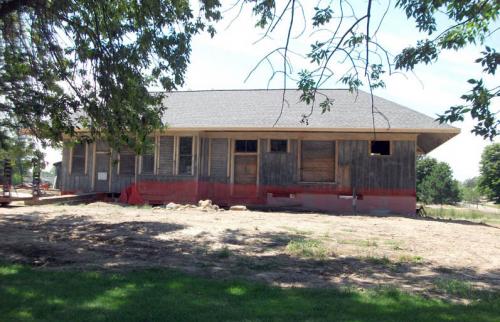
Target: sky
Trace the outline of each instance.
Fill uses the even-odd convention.
[[[223,13],[225,18],[215,26],[218,32],[213,39],[204,33],[195,37],[192,44],[191,62],[188,68],[184,85],[180,90],[240,89],[283,88],[283,78],[277,75],[269,82],[272,71],[269,65],[263,64],[246,80],[249,73],[261,59],[265,55],[271,50],[284,44],[288,25],[284,23],[278,26],[270,38],[262,39],[263,30],[254,27],[256,18],[251,15],[250,7],[245,8],[238,16],[239,6]],[[470,46],[457,52],[453,51],[445,51],[436,63],[426,66],[418,66],[413,73],[396,74],[386,78],[386,89],[377,90],[374,94],[393,101],[433,117],[454,105],[462,103],[459,97],[469,90],[467,79],[482,76],[480,65],[472,62],[479,57],[481,47]],[[464,122],[452,124],[462,130],[460,134],[431,152],[429,156],[450,164],[456,178],[461,181],[478,175],[481,152],[490,142],[470,133],[473,123],[468,119]],[[378,41],[384,44],[391,53],[396,53],[426,36],[418,33],[412,21],[408,20],[401,11],[392,8],[387,14],[376,36]],[[304,20],[300,15],[296,15],[290,47],[294,52],[306,54],[312,41],[324,38],[326,34],[321,32],[313,33],[309,25],[313,6],[304,9],[308,24],[304,25]],[[295,72],[312,65],[307,60],[297,55],[290,54]],[[372,21],[378,21],[386,9],[387,1],[378,1]],[[47,161],[51,163],[61,159],[60,151],[47,150]],[[495,47],[500,47],[499,32],[491,37],[489,43]],[[331,68],[336,72],[344,71],[345,65],[334,61]],[[341,85],[332,80],[325,84],[324,88],[341,88]],[[272,61],[276,70],[283,63],[278,57],[273,57]],[[491,107],[496,111],[500,111],[498,98]],[[287,88],[296,88],[296,83],[288,79]],[[288,23],[289,16],[285,15],[282,20]],[[358,1],[357,6],[365,5],[365,1]],[[446,24],[445,20],[439,18],[438,22]],[[493,77],[488,77],[486,81],[493,82]],[[224,7],[230,8],[230,1]],[[309,1],[301,1],[306,5]]]

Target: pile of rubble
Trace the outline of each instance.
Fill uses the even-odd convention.
[[[218,204],[213,204],[212,200],[208,199],[204,200],[199,200],[198,205],[188,204],[179,204],[172,202],[168,203],[165,207],[167,210],[171,210],[180,211],[188,209],[193,209],[200,210],[205,212],[212,211],[226,211],[222,208],[217,205]],[[230,206],[229,210],[238,211],[245,211],[247,210],[246,206],[240,205]]]

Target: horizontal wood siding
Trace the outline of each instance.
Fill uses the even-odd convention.
[[[303,140],[301,147],[301,162],[300,166],[301,174],[301,181],[308,182],[335,182],[335,141],[321,141]]]

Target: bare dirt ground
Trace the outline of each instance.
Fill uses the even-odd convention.
[[[142,267],[170,267],[197,274],[221,277],[243,277],[282,286],[313,287],[346,286],[363,288],[384,285],[393,285],[410,291],[422,293],[439,293],[439,281],[457,280],[465,281],[476,288],[500,291],[500,228],[463,221],[436,220],[427,218],[355,216],[344,216],[314,213],[301,213],[242,211],[205,212],[195,209],[176,211],[159,208],[138,208],[98,202],[86,205],[58,205],[0,208],[0,258],[50,269],[81,268],[114,269],[130,269]],[[297,253],[289,246],[305,245],[303,253]],[[317,252],[308,253],[311,244]]]

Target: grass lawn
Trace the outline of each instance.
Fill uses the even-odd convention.
[[[437,208],[425,207],[426,215],[433,218],[446,219],[463,220],[494,225],[500,225],[500,215],[493,213],[471,209],[467,209],[441,208]]]
[[[141,270],[118,273],[87,271],[52,271],[33,269],[25,266],[9,264],[0,264],[0,321],[211,321],[366,321],[497,321],[500,314],[500,298],[496,296],[473,301],[467,305],[459,304],[416,296],[385,288],[374,291],[303,289],[283,289],[250,282],[217,280],[191,276],[168,270]]]

